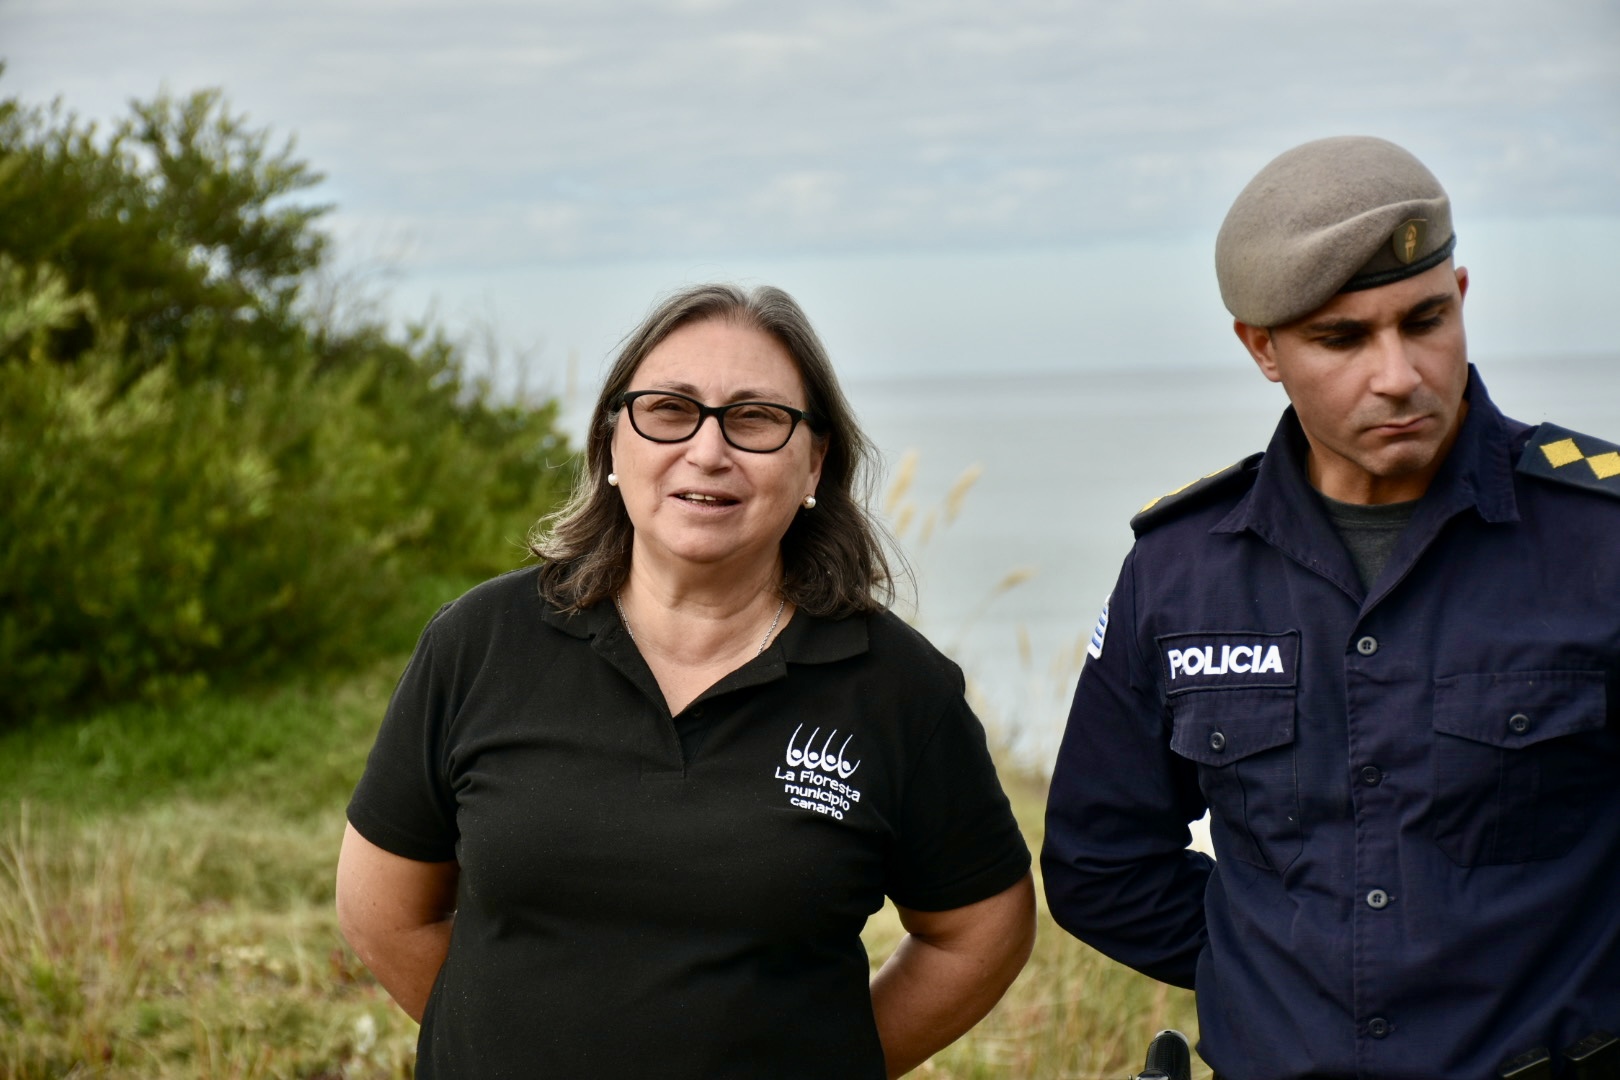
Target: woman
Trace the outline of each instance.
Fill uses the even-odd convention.
[[[880,604],[888,567],[855,487],[871,454],[805,315],[783,291],[703,285],[665,301],[626,342],[593,409],[580,488],[532,545],[542,562],[479,586],[434,616],[401,680],[352,803],[338,871],[338,906],[343,933],[398,1003],[421,1022],[419,1077],[898,1077],[962,1034],[996,1002],[1027,959],[1034,931],[1029,862],[955,667]],[[888,894],[897,904],[908,935],[871,982],[859,931]]]

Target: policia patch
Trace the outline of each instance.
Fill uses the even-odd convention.
[[[1520,457],[1516,471],[1620,498],[1620,446],[1545,422],[1535,431]]]

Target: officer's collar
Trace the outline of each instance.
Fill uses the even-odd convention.
[[[1452,511],[1472,506],[1484,521],[1494,523],[1517,522],[1519,518],[1514,487],[1513,436],[1509,422],[1492,401],[1476,368],[1469,364],[1469,379],[1464,395],[1470,405],[1456,443],[1429,486],[1429,492],[1451,493]]]
[[[1486,522],[1511,522],[1519,519],[1513,487],[1512,447],[1508,422],[1491,400],[1477,369],[1470,365],[1465,395],[1470,405],[1457,439],[1425,493],[1414,518],[1414,526],[1425,520],[1438,522],[1472,506]],[[1291,405],[1277,426],[1252,487],[1225,518],[1210,531],[1217,533],[1237,533],[1250,530],[1275,544],[1289,536],[1299,536],[1302,522],[1311,522],[1306,532],[1331,530],[1307,477],[1309,445]],[[1343,546],[1334,533],[1332,543],[1325,542],[1331,533],[1322,531],[1320,551],[1336,551]]]

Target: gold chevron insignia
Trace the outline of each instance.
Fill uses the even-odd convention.
[[[1137,513],[1144,513],[1164,501],[1178,495],[1202,481],[1210,479],[1232,468],[1232,466],[1225,466],[1201,477],[1195,479],[1172,490],[1154,498],[1142,507]]]
[[[1606,479],[1620,474],[1620,452],[1611,451],[1590,457],[1583,453],[1572,438],[1566,438],[1540,447],[1543,454],[1551,466],[1560,469],[1583,459],[1598,479]]]
[[[1139,513],[1144,513],[1168,498],[1175,496],[1198,482],[1196,479],[1154,498],[1140,508]]]
[[[1540,448],[1551,466],[1556,468],[1565,466],[1573,462],[1583,459],[1583,455],[1572,438],[1567,438],[1545,445]]]

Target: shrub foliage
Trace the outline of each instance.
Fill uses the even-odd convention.
[[[62,111],[0,100],[0,688],[0,726],[94,702],[170,695],[227,676],[263,677],[302,666],[347,663],[400,644],[396,621],[426,580],[483,576],[517,564],[526,526],[560,497],[570,477],[568,448],[555,430],[555,404],[505,403],[466,373],[461,348],[429,328],[394,333],[378,322],[339,325],[304,302],[323,270],[322,208],[302,197],[320,178],[208,92],[132,106],[132,115],[105,134]]]

